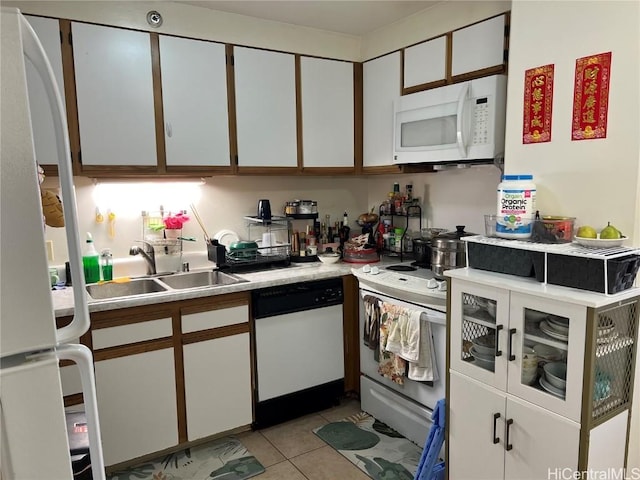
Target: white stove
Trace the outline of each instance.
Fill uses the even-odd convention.
[[[352,274],[358,278],[361,289],[365,289],[373,292],[391,296],[403,301],[409,302],[443,311],[446,307],[446,281],[436,280],[431,269],[420,268],[409,271],[397,271],[392,269],[397,267],[406,268],[409,264],[401,264],[397,265],[366,265],[360,268],[352,268]]]

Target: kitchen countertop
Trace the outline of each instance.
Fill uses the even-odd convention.
[[[170,290],[163,292],[99,300],[95,300],[88,296],[88,304],[89,312],[96,312],[169,302],[227,294],[286,284],[338,277],[351,274],[351,268],[360,265],[341,262],[329,265],[319,262],[295,264],[293,262],[291,267],[246,273],[239,273],[233,275],[248,281],[230,285],[177,290]],[[73,290],[72,286],[52,291],[53,305],[56,317],[70,316],[74,313]],[[191,271],[212,270],[208,267]]]

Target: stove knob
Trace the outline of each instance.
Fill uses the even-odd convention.
[[[380,271],[378,267],[376,266],[372,267],[371,268],[371,273],[372,275],[376,275],[380,273]]]
[[[363,266],[362,271],[363,273],[367,273],[371,272],[371,268],[370,265],[366,264],[368,265]]]
[[[434,289],[438,287],[438,283],[434,278],[430,278],[432,279],[427,280],[427,288],[432,289]]]

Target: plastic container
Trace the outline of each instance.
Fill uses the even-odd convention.
[[[100,258],[93,241],[91,234],[87,232],[86,244],[82,259],[85,279],[85,283],[89,284],[100,281]]]
[[[543,216],[542,221],[546,230],[549,234],[553,235],[558,243],[567,243],[572,241],[574,234],[574,229],[575,217],[551,216]]]
[[[531,237],[532,230],[536,209],[536,188],[532,175],[503,175],[502,180],[498,187],[496,234],[497,237],[512,239],[527,239]]]

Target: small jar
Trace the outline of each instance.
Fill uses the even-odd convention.
[[[310,200],[300,200],[297,210],[298,215],[299,214],[311,214],[312,212],[312,201]],[[317,210],[317,206],[316,204],[316,208]]]

